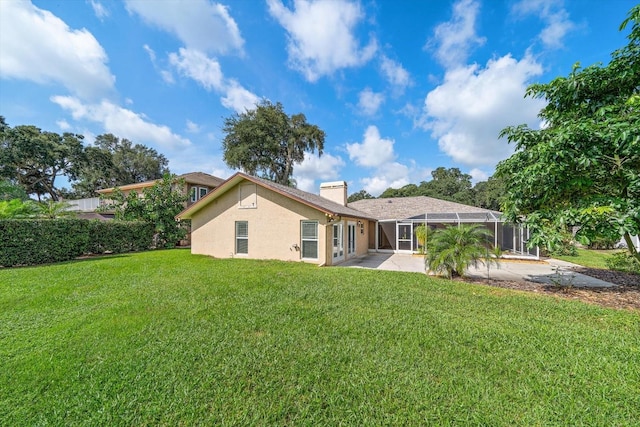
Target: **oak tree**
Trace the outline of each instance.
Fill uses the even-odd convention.
[[[295,114],[290,116],[285,113],[281,103],[274,104],[264,99],[253,109],[240,114],[236,113],[225,119],[223,130],[226,135],[223,140],[224,160],[229,167],[240,169],[250,175],[257,175],[284,185],[293,185],[292,176],[295,164],[303,161],[305,153],[317,151],[320,157],[323,153],[325,134],[318,126],[308,123],[304,114]]]

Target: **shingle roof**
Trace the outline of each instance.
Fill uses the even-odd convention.
[[[178,178],[183,178],[186,183],[193,184],[204,185],[210,187],[217,187],[224,182],[224,179],[202,172],[190,172],[178,176]]]
[[[369,219],[373,219],[371,216],[362,211],[357,210],[350,207],[339,204],[319,195],[307,192],[299,189],[286,186],[270,181],[255,177],[251,177],[244,175],[256,183],[260,183],[265,187],[270,188],[282,194],[288,195],[294,198],[307,203],[327,212],[343,216],[355,217]]]
[[[426,214],[443,213],[489,213],[494,211],[485,209],[424,196],[417,196],[415,197],[387,198],[375,199],[365,199],[354,202],[348,204],[349,207],[365,213],[378,220],[393,219],[407,219]]]
[[[178,179],[182,178],[188,184],[204,185],[210,187],[218,187],[224,180],[215,176],[202,172],[191,172],[176,176]],[[154,186],[153,185],[160,180],[151,180],[142,182],[123,185],[117,188],[124,191]],[[108,188],[97,190],[98,193],[104,194],[113,192],[116,187]]]

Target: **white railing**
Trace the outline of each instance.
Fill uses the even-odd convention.
[[[72,200],[65,200],[72,206],[68,209],[72,211],[87,212],[95,212],[100,205],[100,198],[97,197],[93,198],[88,198]]]

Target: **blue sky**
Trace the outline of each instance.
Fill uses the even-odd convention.
[[[444,1],[249,0],[215,2],[210,0],[40,1],[0,1],[0,113],[10,125],[32,124],[48,131],[82,133],[89,145],[97,135],[108,132],[154,148],[167,157],[172,172],[204,171],[225,178],[233,173],[222,161],[223,118],[252,107],[260,98],[282,103],[288,114],[304,113],[309,121],[327,132],[323,157],[311,156],[295,167],[294,176],[300,189],[316,192],[321,181],[346,180],[351,193],[364,189],[376,196],[386,189],[430,179],[430,172],[439,166],[460,168],[479,182],[492,174],[497,162],[509,156],[513,148],[496,136],[504,126],[526,123],[537,128],[542,101],[523,98],[527,85],[567,75],[576,61],[585,66],[609,60],[611,51],[626,45],[626,33],[617,29],[635,2],[630,0],[472,0]]]

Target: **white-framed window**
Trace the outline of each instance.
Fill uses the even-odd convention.
[[[236,254],[248,254],[248,221],[235,221],[235,249]]]
[[[301,254],[303,259],[318,259],[318,221],[301,221]]]
[[[191,202],[195,202],[197,201],[203,197],[208,193],[208,189],[206,187],[202,187],[192,186],[190,192],[190,200]]]

